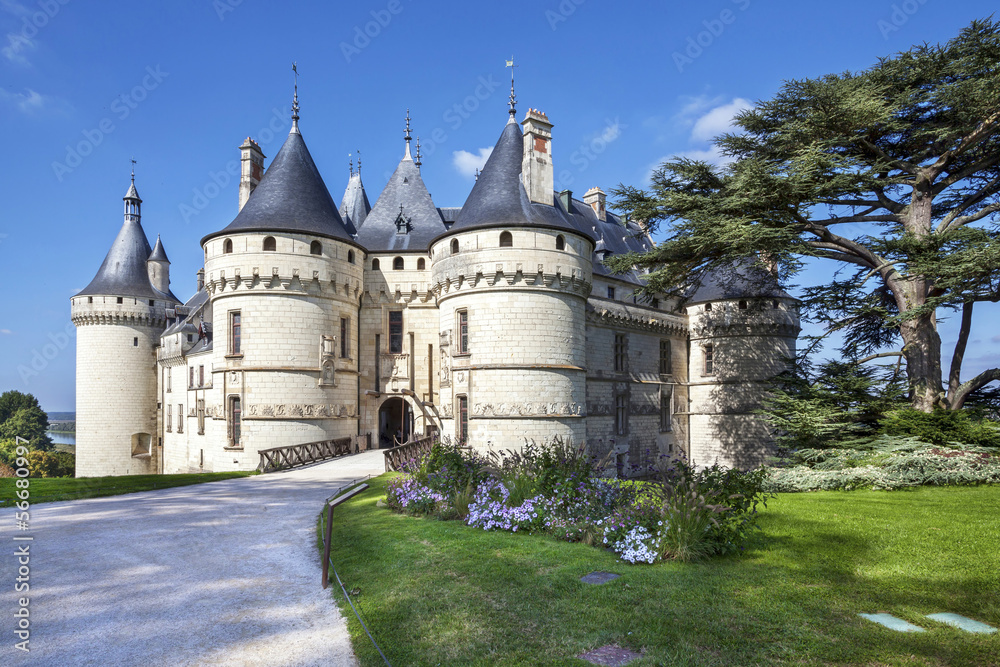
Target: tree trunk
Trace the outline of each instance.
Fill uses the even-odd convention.
[[[941,357],[941,340],[936,328],[936,316],[932,313],[901,322],[900,333],[904,343],[903,351],[906,362],[906,368],[909,384],[911,408],[930,413],[936,407],[945,407],[942,380]]]

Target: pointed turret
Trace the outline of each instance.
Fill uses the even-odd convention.
[[[93,280],[77,296],[107,295],[153,299],[168,299],[177,301],[168,289],[158,290],[151,281],[147,266],[147,261],[153,252],[141,225],[140,199],[135,186],[133,173],[132,181],[124,199],[124,222],[105,259]],[[159,247],[162,254],[162,244]]]
[[[167,257],[159,234],[152,252],[147,260],[147,270],[149,279],[154,288],[164,293],[169,292],[169,267],[170,263]]]
[[[406,145],[403,157],[363,224],[359,224],[357,240],[370,251],[408,250],[415,251],[427,250],[432,239],[447,231],[444,223],[421,177],[420,170],[411,156],[410,146],[409,114],[407,110]]]
[[[339,212],[348,231],[352,236],[356,236],[358,228],[363,224],[371,209],[361,178],[361,165],[360,150],[359,155],[357,173],[353,167],[353,161],[351,162],[350,175]]]
[[[591,233],[577,227],[569,216],[563,214],[557,206],[533,203],[529,198],[522,181],[522,171],[524,144],[522,131],[512,115],[503,130],[491,154],[479,176],[454,225],[449,229],[449,233],[482,228],[513,227],[539,227],[570,231],[592,239]]]
[[[212,238],[230,233],[256,231],[296,232],[352,241],[351,237],[314,162],[296,123],[290,132],[284,144],[272,161],[259,184],[231,224],[222,230],[208,235],[202,239],[202,244]]]

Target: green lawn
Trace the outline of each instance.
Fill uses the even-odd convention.
[[[117,476],[80,478],[31,478],[29,487],[30,495],[29,502],[33,505],[48,502],[116,495],[195,484],[248,476],[257,473],[252,472],[231,472],[159,475]],[[15,493],[15,478],[0,478],[0,507],[12,506],[16,500]]]
[[[573,656],[611,642],[645,653],[634,665],[1000,665],[1000,635],[971,635],[922,617],[949,610],[1000,627],[1000,487],[930,488],[889,492],[855,491],[781,495],[762,513],[763,539],[745,554],[694,564],[667,563],[636,567],[621,562],[610,552],[540,536],[484,532],[461,524],[401,516],[375,506],[389,477],[373,479],[372,488],[335,509],[333,561],[348,590],[361,589],[355,603],[392,665],[587,665]],[[348,622],[355,649],[363,666],[383,664],[334,581],[333,591]],[[858,612],[888,612],[926,628],[928,633],[895,633],[857,617]],[[578,578],[596,569],[620,573],[619,579],[601,586],[583,584]]]

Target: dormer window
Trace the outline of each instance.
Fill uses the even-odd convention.
[[[263,241],[263,251],[276,251],[276,241],[274,237],[268,236]]]
[[[512,247],[512,233],[505,231],[500,234],[499,241],[499,247]]]
[[[399,213],[394,222],[397,234],[407,234],[412,228],[410,218],[404,216],[403,210],[403,206],[401,203]]]

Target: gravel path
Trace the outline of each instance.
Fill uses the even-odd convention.
[[[253,666],[356,665],[344,621],[328,590],[320,589],[320,560],[315,547],[315,521],[325,499],[350,480],[384,471],[383,454],[375,450],[292,471],[113,497],[43,504],[31,508],[30,531],[16,531],[13,507],[0,510],[0,665],[87,665],[140,666],[213,665]],[[13,648],[18,593],[12,592],[18,568],[14,536],[30,535],[30,654]]]

